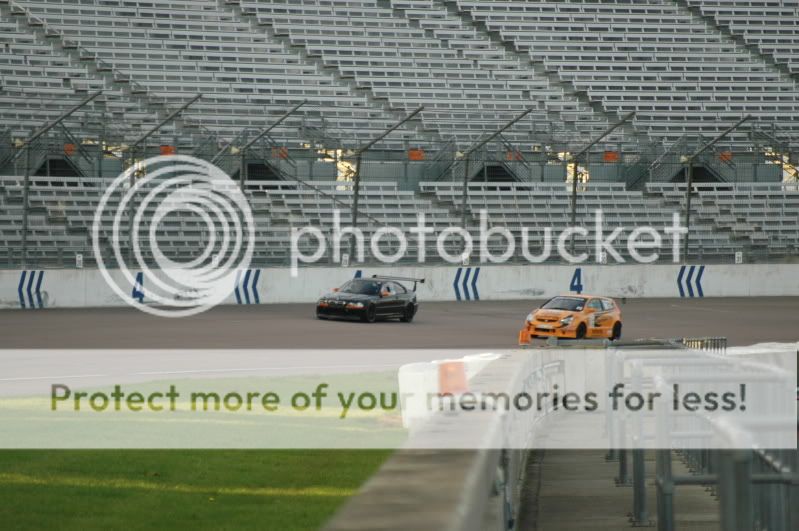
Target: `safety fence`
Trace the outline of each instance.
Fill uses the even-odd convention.
[[[690,422],[690,429],[675,430],[675,426],[655,417],[656,431],[647,430],[641,423],[624,424],[620,431],[617,424],[607,423],[617,447],[608,452],[607,459],[618,462],[617,486],[632,488],[630,520],[635,527],[652,525],[651,510],[647,505],[647,485],[651,478],[646,469],[646,449],[622,449],[626,440],[640,441],[651,437],[655,442],[655,487],[657,527],[659,531],[672,531],[677,529],[674,498],[679,487],[702,486],[719,501],[719,520],[721,529],[734,531],[795,529],[799,522],[799,454],[796,450],[753,448],[749,450],[741,449],[744,436],[740,429],[709,419],[694,418]],[[688,350],[676,370],[681,382],[692,379],[691,373],[702,374],[701,380],[732,384],[744,378],[772,383],[773,369],[762,365],[758,357],[747,358],[726,356],[727,342],[722,336],[702,338],[683,338],[677,343]],[[632,355],[620,354],[617,364],[607,376],[609,381],[626,381],[636,389],[667,391],[673,382],[645,378],[646,369],[660,365],[674,365],[676,358],[655,353],[638,352]],[[795,403],[775,403],[754,423],[749,421],[748,429],[769,433],[797,423]],[[687,440],[706,442],[715,449],[684,448],[678,451],[668,449],[666,441]],[[689,474],[674,474],[673,459],[678,456],[689,469]],[[795,384],[795,375],[778,374],[782,384],[789,387]]]
[[[520,423],[513,415],[490,415],[467,427],[457,423],[457,413],[422,426],[413,433],[409,447],[420,448],[433,441],[433,446],[478,438],[489,448],[478,450],[410,450],[397,452],[326,527],[327,531],[340,531],[360,529],[393,530],[416,528],[463,530],[518,530],[519,508],[538,501],[522,497],[522,485],[527,481],[526,464],[542,432],[554,428],[547,420],[559,417],[555,407],[547,407]],[[636,415],[626,422],[607,410],[606,431],[611,450],[606,458],[619,461],[618,488],[631,488],[629,512],[632,526],[654,525],[647,503],[647,485],[655,479],[657,528],[662,531],[676,530],[675,491],[686,485],[708,486],[709,492],[694,490],[691,496],[717,496],[718,514],[706,514],[710,522],[716,517],[722,530],[795,530],[799,516],[796,450],[751,449],[743,431],[700,415],[670,417],[668,423],[657,408],[651,415]],[[622,382],[634,390],[663,390],[674,381],[726,385],[745,377],[755,387],[761,384],[793,387],[796,373],[759,362],[768,359],[767,351],[747,359],[724,355],[725,337],[643,341],[612,346],[603,377],[607,383]],[[468,392],[485,398],[503,388],[534,392],[574,378],[574,349],[602,348],[601,341],[567,345],[555,342],[541,353],[500,356],[468,380]],[[796,426],[794,404],[754,402],[755,407],[768,406],[770,413],[745,426],[768,439],[768,432]],[[671,466],[676,455],[687,463],[691,474],[675,474]],[[645,469],[645,452],[654,452],[656,459],[654,475]],[[657,378],[647,376],[653,367],[662,371]],[[519,441],[527,441],[526,449],[520,449]],[[688,449],[672,450],[672,444]]]

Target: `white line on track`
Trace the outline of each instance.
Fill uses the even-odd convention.
[[[110,375],[100,374],[89,374],[87,375],[78,375],[56,376],[47,376],[25,377],[5,378],[1,378],[0,382],[29,381],[36,380],[53,380],[76,379],[82,378],[101,377],[105,377]]]
[[[182,374],[205,373],[241,372],[258,371],[274,371],[297,370],[339,369],[375,368],[397,367],[398,363],[390,364],[370,364],[348,365],[327,365],[305,366],[266,367],[244,368],[214,369],[180,370],[182,371],[156,371],[138,372],[132,374],[139,375],[165,375]]]

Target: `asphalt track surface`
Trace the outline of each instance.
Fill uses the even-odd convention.
[[[346,321],[324,321],[314,318],[314,304],[297,304],[219,307],[194,317],[176,319],[155,317],[132,308],[96,309],[11,310],[0,312],[0,349],[62,349],[40,352],[0,351],[0,396],[44,392],[52,382],[87,385],[150,381],[174,378],[204,378],[222,376],[364,373],[395,369],[404,364],[457,357],[465,354],[516,348],[517,335],[527,313],[542,301],[482,302],[456,303],[423,303],[413,324],[389,321],[370,324]],[[667,299],[631,300],[622,305],[624,324],[623,339],[727,336],[730,345],[747,345],[766,342],[796,342],[799,338],[796,316],[799,309],[799,297],[769,298]],[[108,349],[137,349],[113,352]],[[345,349],[334,354],[329,349]],[[404,349],[389,352],[381,349]]]
[[[543,301],[525,301],[440,303],[423,302],[416,318],[412,324],[389,321],[370,324],[345,321],[321,321],[314,318],[313,304],[292,304],[220,307],[193,317],[177,319],[155,317],[132,308],[28,311],[12,310],[0,312],[0,348],[103,348],[278,349],[474,348],[479,349],[514,348],[517,334],[528,312]],[[756,298],[651,299],[630,300],[623,304],[624,339],[723,336],[727,337],[730,345],[747,345],[763,342],[794,342],[799,340],[799,297],[760,297]]]

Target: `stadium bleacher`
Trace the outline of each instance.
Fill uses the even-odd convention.
[[[721,132],[725,126],[746,113],[790,129],[796,127],[795,118],[799,112],[799,87],[796,80],[774,68],[762,57],[741,45],[678,3],[670,0],[571,1],[567,2],[457,0],[458,7],[515,46],[544,62],[609,110],[637,111],[636,124],[651,135],[673,142],[685,134],[711,134]]]
[[[772,57],[776,63],[785,65],[793,73],[799,73],[799,37],[796,33],[796,29],[799,24],[799,2],[792,0],[682,0],[690,7],[699,9],[701,14],[712,18],[719,27],[727,30],[733,35],[741,37],[745,43],[755,45],[763,53]]]
[[[745,251],[753,258],[796,256],[799,251],[799,187],[794,184],[723,184],[697,184],[689,254],[693,257],[713,261],[733,261],[736,251]],[[289,263],[291,228],[317,227],[330,239],[337,211],[341,228],[350,227],[352,197],[351,184],[331,182],[308,184],[284,181],[255,181],[247,184],[247,195],[254,213],[256,246],[255,262],[265,265],[284,265]],[[553,248],[560,233],[570,226],[571,185],[546,183],[473,183],[469,186],[467,227],[476,246],[479,241],[480,211],[486,211],[489,227],[506,227],[514,236],[516,248],[514,260],[521,261],[522,229],[529,230],[528,248],[534,256],[542,251],[545,226],[551,229]],[[103,190],[101,181],[37,177],[31,192],[31,258],[50,264],[71,263],[76,252],[91,257],[91,226]],[[418,192],[400,190],[394,182],[364,182],[359,206],[360,228],[366,238],[365,255],[370,258],[369,239],[380,227],[393,226],[407,234],[409,245],[402,262],[414,262],[418,256],[417,240],[409,230],[417,225],[418,214],[424,213],[426,224],[436,232],[427,238],[425,252],[432,262],[437,262],[436,237],[446,228],[461,225],[461,184],[442,182],[421,183]],[[588,229],[589,237],[577,239],[575,253],[587,252],[594,261],[594,218],[596,210],[602,210],[605,235],[618,226],[626,230],[615,241],[624,260],[630,260],[625,245],[632,229],[647,225],[661,231],[672,223],[672,214],[683,212],[684,185],[653,183],[644,191],[627,191],[622,183],[593,183],[579,186],[577,224]],[[157,241],[163,253],[174,260],[190,260],[201,254],[210,234],[201,219],[191,216],[169,217],[158,226]],[[19,248],[22,188],[21,177],[1,177],[0,246],[10,253]],[[113,210],[104,213],[101,237],[110,242]],[[397,241],[389,237],[381,240],[380,250],[386,255],[398,251]],[[505,248],[504,239],[489,239],[489,250],[499,256]],[[461,240],[446,239],[446,251],[457,257]],[[301,240],[301,252],[310,256],[315,250],[316,241]],[[662,260],[672,260],[671,247],[665,244],[660,254]],[[333,253],[328,247],[320,263],[330,263]],[[144,217],[150,219],[156,207],[150,206]],[[346,236],[340,248],[347,253]],[[121,229],[126,234],[126,218]],[[114,254],[108,246],[108,258]],[[559,260],[555,252],[550,260]]]
[[[177,145],[177,152],[211,159],[222,150],[237,147],[300,100],[308,103],[266,137],[260,151],[272,151],[286,170],[266,170],[261,179],[291,178],[282,182],[252,180],[246,189],[258,221],[258,261],[285,263],[290,227],[311,223],[330,231],[334,209],[349,221],[352,184],[335,180],[335,164],[420,105],[426,107],[419,117],[383,141],[380,153],[365,161],[360,212],[368,235],[382,225],[411,226],[422,211],[436,228],[459,224],[463,152],[525,109],[534,108],[528,117],[476,154],[469,179],[506,182],[474,182],[469,186],[469,230],[477,228],[479,209],[487,209],[493,224],[507,226],[517,237],[524,226],[536,230],[545,222],[558,231],[570,222],[570,191],[565,184],[569,155],[589,142],[630,110],[637,114],[586,155],[592,181],[579,187],[578,220],[585,220],[601,206],[609,223],[663,224],[684,207],[683,158],[744,115],[752,115],[751,126],[737,130],[696,161],[706,170],[699,185],[692,232],[692,256],[729,260],[738,249],[755,256],[797,256],[796,193],[778,181],[796,179],[799,120],[799,46],[795,30],[799,9],[796,1],[738,0],[303,0],[0,0],[0,160],[3,242],[10,256],[21,240],[22,140],[97,89],[104,94],[31,148],[30,250],[33,256],[53,263],[85,246],[101,183],[122,168],[129,143],[198,93],[202,98],[151,138],[150,153],[163,144]],[[205,236],[194,220],[172,221],[162,234],[177,256],[190,256]],[[66,159],[79,177],[59,178],[49,165],[54,158]],[[236,179],[241,161],[233,149],[217,164]],[[408,172],[408,148],[419,148],[419,163]]]

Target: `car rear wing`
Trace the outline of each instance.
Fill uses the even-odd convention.
[[[425,278],[416,278],[406,277],[392,276],[372,275],[371,279],[389,281],[394,281],[413,282],[413,291],[415,292],[417,288],[417,283],[425,283]]]

